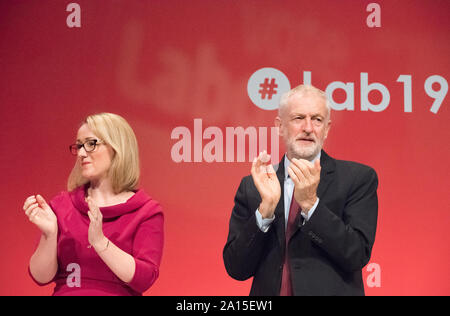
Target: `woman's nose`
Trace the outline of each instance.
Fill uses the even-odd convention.
[[[83,157],[87,157],[87,153],[83,145],[78,151],[78,157],[82,158]]]

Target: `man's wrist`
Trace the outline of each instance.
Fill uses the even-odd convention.
[[[301,214],[303,218],[307,221],[309,220],[315,211],[319,203],[320,199],[318,198],[317,198],[315,203],[314,204],[306,213],[302,210]]]
[[[263,200],[259,206],[258,210],[260,214],[261,214],[263,219],[268,219],[272,218],[276,207],[276,204],[265,202]]]
[[[316,195],[314,198],[309,201],[304,202],[301,204],[300,205],[302,212],[306,215],[308,215],[308,213],[313,207],[316,203],[318,199]]]

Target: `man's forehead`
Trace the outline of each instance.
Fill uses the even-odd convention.
[[[288,115],[295,114],[321,115],[325,116],[327,112],[326,103],[323,97],[312,94],[306,94],[302,95],[293,95],[289,100],[286,109]]]

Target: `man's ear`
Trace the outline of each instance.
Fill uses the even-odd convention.
[[[279,136],[283,136],[282,133],[282,127],[281,129],[282,122],[280,117],[278,116],[277,115],[274,122],[276,128],[277,126]]]
[[[331,121],[329,118],[328,120],[325,133],[325,139],[327,138],[329,130],[330,130],[331,125]]]

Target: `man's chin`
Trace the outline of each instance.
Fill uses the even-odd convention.
[[[304,159],[310,161],[314,159],[316,157],[320,150],[320,148],[316,148],[316,146],[312,147],[314,148],[296,148],[291,151],[291,155],[293,158],[300,159]]]

